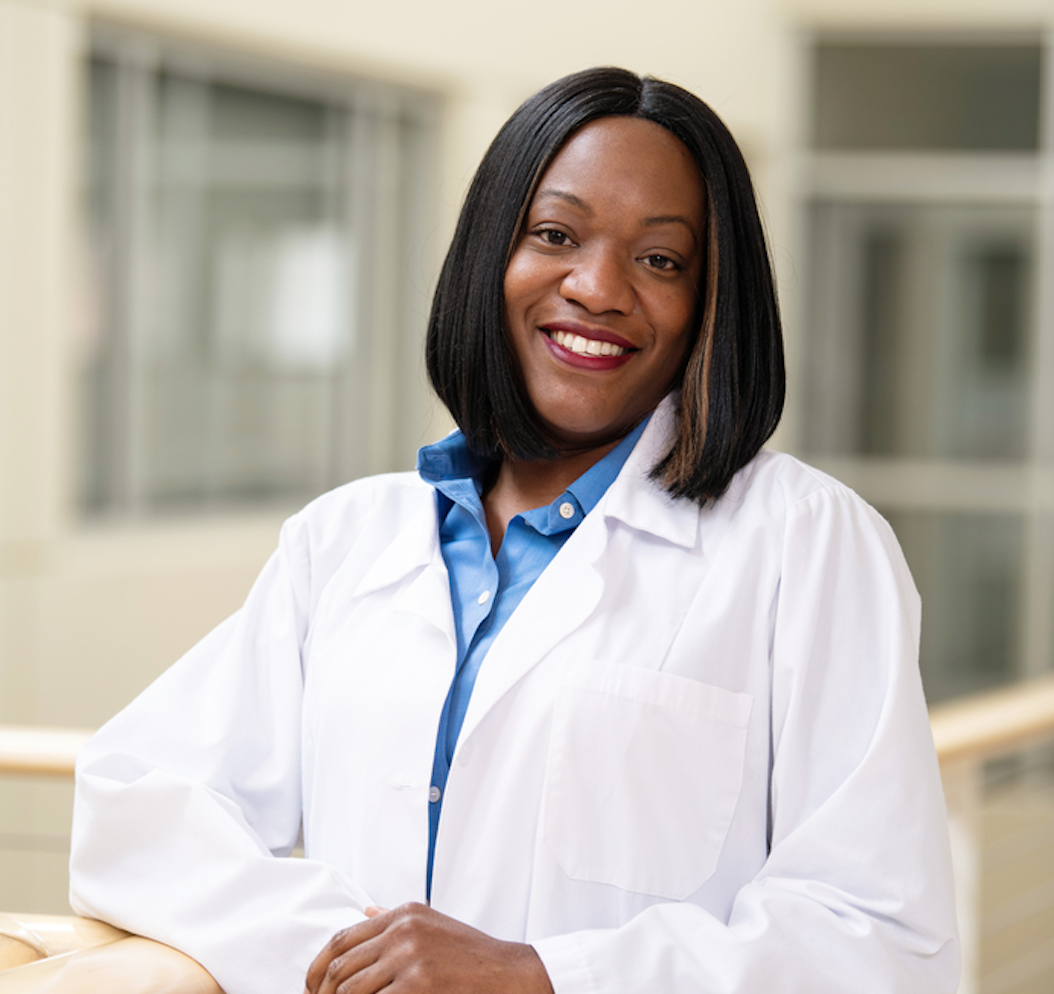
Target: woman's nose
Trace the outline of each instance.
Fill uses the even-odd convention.
[[[612,251],[596,250],[579,254],[574,260],[573,267],[565,276],[560,287],[560,294],[564,299],[578,303],[595,315],[610,311],[628,314],[633,311],[635,304],[634,288],[621,260]]]

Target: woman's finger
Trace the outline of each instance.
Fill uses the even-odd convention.
[[[394,976],[391,962],[379,958],[377,943],[375,940],[354,948],[330,961],[322,977],[317,994],[375,994],[391,984]]]
[[[367,919],[336,933],[314,959],[308,969],[305,982],[305,994],[324,994],[326,974],[332,962],[358,948],[384,931],[384,923],[374,918]],[[359,958],[360,966],[366,966],[370,961],[368,954]]]

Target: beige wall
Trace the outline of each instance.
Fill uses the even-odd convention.
[[[434,271],[474,164],[499,125],[524,96],[563,73],[598,63],[616,63],[678,81],[713,104],[741,141],[758,179],[789,317],[792,373],[795,361],[794,147],[799,122],[798,28],[1054,28],[1054,5],[1048,0],[673,0],[654,6],[631,0],[499,2],[492,0],[405,0],[393,3],[321,0],[0,0],[0,722],[97,726],[240,602],[275,541],[281,515],[88,528],[78,520],[70,501],[77,272],[81,73],[87,25],[95,18],[136,26],[260,58],[419,85],[444,96],[442,164],[433,191],[439,214],[431,261]],[[0,801],[35,814],[24,823],[34,831],[62,834],[67,808],[44,789],[13,795],[1,788]],[[21,871],[28,902],[53,906],[63,858],[52,854]],[[793,407],[782,440],[794,444]],[[13,876],[0,852],[0,880]],[[421,436],[434,436],[443,424],[438,418]]]

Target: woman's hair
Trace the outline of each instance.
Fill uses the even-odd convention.
[[[561,148],[586,123],[609,116],[628,116],[652,121],[678,137],[700,168],[706,195],[707,235],[699,322],[684,366],[674,444],[651,474],[672,495],[703,503],[722,495],[736,472],[752,459],[777,426],[784,402],[785,376],[780,318],[767,248],[747,167],[730,133],[707,104],[678,86],[616,68],[595,68],[563,77],[528,99],[503,126],[484,157],[469,190],[436,289],[427,334],[426,359],[430,381],[463,432],[470,448],[483,454],[532,460],[555,458],[560,454],[546,437],[520,383],[503,326],[503,276],[540,179]]]

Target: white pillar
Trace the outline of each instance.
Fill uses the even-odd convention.
[[[962,954],[962,976],[958,994],[977,994],[979,986],[981,847],[980,804],[981,786],[981,765],[974,760],[963,760],[941,768],[947,807],[956,892],[956,906]]]

